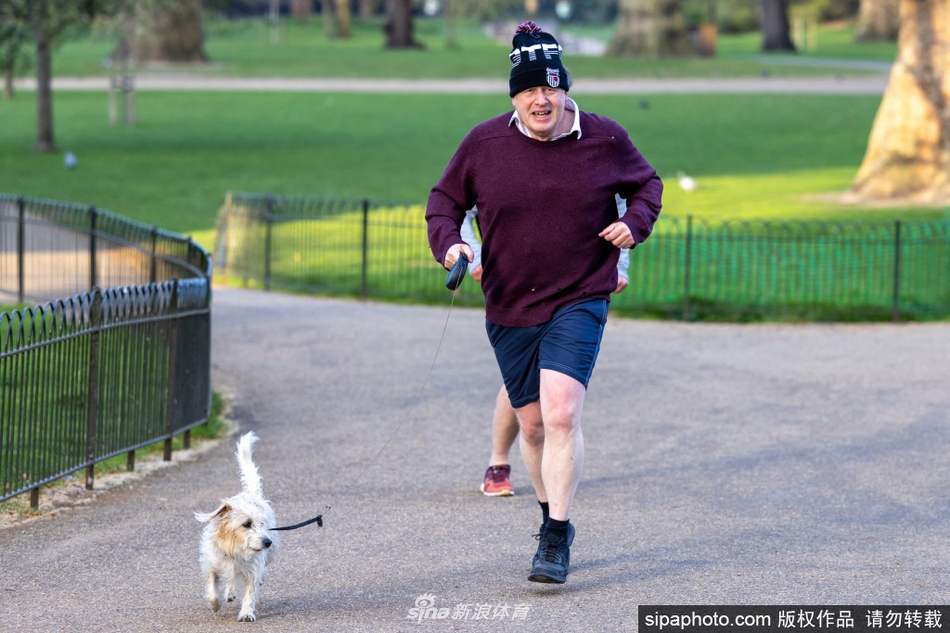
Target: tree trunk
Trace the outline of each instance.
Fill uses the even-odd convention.
[[[201,0],[152,0],[138,5],[132,35],[132,41],[128,43],[129,61],[136,63],[161,61],[179,63],[209,61],[203,49],[203,32],[201,10]]]
[[[761,0],[761,25],[763,36],[762,51],[796,51],[790,36],[790,25],[787,0]]]
[[[861,0],[856,31],[856,41],[893,41],[897,39],[899,27],[899,0]]]
[[[608,47],[607,54],[617,56],[648,56],[661,57],[688,56],[694,53],[689,36],[688,28],[682,10],[681,3],[677,0],[621,0],[619,7],[616,32]]]
[[[321,16],[324,29],[324,33],[327,39],[334,39],[337,35],[337,31],[336,12],[335,12],[333,0],[321,0]]]
[[[313,9],[312,4],[312,0],[291,0],[290,5],[292,14],[300,24],[304,24],[308,21]]]
[[[350,38],[352,34],[351,23],[351,13],[349,0],[338,0],[336,3],[337,29],[337,37],[344,38]]]
[[[14,86],[13,68],[9,68],[4,70],[4,96],[7,101],[13,99],[15,93]]]
[[[457,16],[460,0],[447,0],[444,5],[443,17],[445,25],[446,37],[446,46],[450,49],[458,49],[458,43]]]
[[[900,0],[900,28],[897,59],[892,70],[889,83],[873,125],[865,157],[847,196],[850,201],[883,200],[945,204],[950,198],[950,82],[944,81],[950,74],[950,3],[946,0]]]
[[[413,39],[413,25],[411,9],[411,0],[387,0],[387,21],[384,28],[387,48],[423,48],[422,44]]]
[[[54,139],[51,81],[52,77],[51,60],[51,42],[48,32],[40,27],[36,33],[36,72],[37,86],[36,90],[38,122],[38,133],[35,151],[39,153],[49,153],[57,151]]]
[[[372,17],[376,15],[378,11],[380,3],[380,0],[359,0],[359,13],[361,17],[366,18]]]

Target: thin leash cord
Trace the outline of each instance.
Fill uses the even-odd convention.
[[[355,479],[344,490],[342,497],[346,497],[349,491],[353,488],[375,463],[411,416],[416,406],[419,402],[422,394],[430,379],[435,366],[444,341],[454,304],[458,291],[452,291],[452,297],[437,349],[422,385],[415,399],[404,417],[396,427],[383,445],[366,465]],[[322,525],[322,521],[318,521],[319,516],[309,522],[317,522]],[[329,512],[333,506],[327,505],[324,512]]]

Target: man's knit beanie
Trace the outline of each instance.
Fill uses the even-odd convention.
[[[513,49],[509,55],[512,64],[509,85],[511,97],[529,88],[540,86],[546,86],[568,90],[570,85],[570,78],[561,61],[562,47],[552,35],[542,31],[540,26],[527,20],[516,29],[512,42]]]

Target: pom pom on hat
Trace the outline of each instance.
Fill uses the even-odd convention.
[[[541,31],[541,27],[535,23],[531,21],[526,21],[517,27],[515,34],[522,33],[527,33],[531,35],[538,35]]]
[[[511,97],[529,88],[540,86],[546,86],[568,90],[570,86],[570,79],[561,59],[562,48],[553,35],[542,30],[540,26],[530,20],[519,25],[515,31],[512,43],[512,50],[508,57],[512,64],[509,82],[509,92]]]

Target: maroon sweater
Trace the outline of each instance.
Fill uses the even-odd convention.
[[[460,229],[466,210],[476,206],[482,239],[482,287],[486,300],[486,318],[497,325],[523,327],[546,323],[558,309],[583,300],[597,298],[609,299],[617,284],[616,266],[620,251],[597,234],[618,219],[615,193],[627,200],[627,212],[621,219],[630,229],[637,245],[649,236],[661,209],[662,181],[630,140],[625,130],[612,120],[581,111],[581,139],[572,136],[554,141],[539,141],[526,136],[510,123],[511,112],[481,123],[465,137],[429,197],[426,212],[430,247],[436,260],[442,263],[449,248],[461,242]]]

